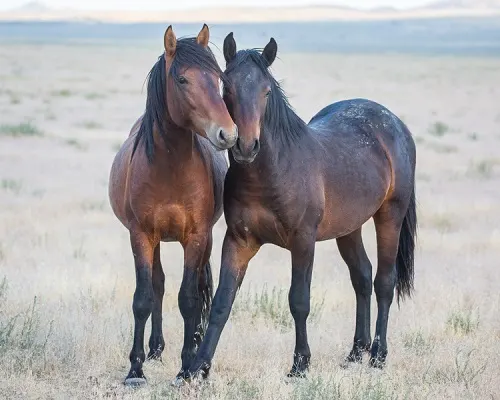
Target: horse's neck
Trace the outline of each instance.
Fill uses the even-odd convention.
[[[155,150],[158,154],[162,154],[175,163],[181,163],[191,158],[194,148],[195,134],[190,130],[169,124],[167,125],[164,134],[163,138],[156,129],[155,136]]]

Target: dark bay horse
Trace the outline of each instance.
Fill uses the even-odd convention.
[[[135,262],[136,286],[133,301],[133,311],[135,323],[133,346],[130,355],[131,368],[124,383],[134,385],[145,383],[142,364],[145,360],[144,343],[144,328],[147,320],[152,313],[152,325],[148,358],[160,358],[165,344],[162,332],[162,305],[165,277],[160,259],[160,241],[179,241],[184,249],[184,274],[178,298],[179,306],[184,322],[184,343],[181,356],[182,362],[181,374],[188,368],[203,334],[212,299],[212,278],[209,260],[212,246],[212,228],[222,213],[223,181],[228,168],[223,154],[215,149],[226,149],[234,145],[237,138],[237,128],[230,116],[220,94],[219,82],[223,75],[209,47],[209,28],[205,25],[197,37],[177,40],[171,26],[166,30],[164,38],[165,51],[149,73],[145,114],[134,124],[129,136],[115,157],[110,173],[109,196],[113,211],[130,233],[130,240]]]
[[[231,115],[239,129],[239,137],[230,157],[230,167],[225,181],[224,207],[227,229],[223,244],[220,280],[214,299],[205,336],[189,372],[190,376],[207,376],[220,335],[229,315],[238,288],[242,282],[249,262],[263,244],[271,243],[289,250],[292,257],[292,277],[289,298],[290,309],[295,322],[296,340],[293,363],[289,376],[302,376],[308,368],[311,356],[307,338],[306,323],[310,309],[310,287],[316,241],[336,239],[341,256],[348,266],[356,298],[356,323],[353,347],[346,360],[361,363],[364,350],[370,352],[370,366],[383,367],[387,354],[387,323],[395,287],[399,299],[412,294],[414,273],[414,246],[416,233],[415,178],[416,149],[411,134],[403,122],[383,106],[368,100],[358,99],[343,101],[324,107],[307,125],[292,110],[283,91],[268,69],[277,54],[277,44],[272,38],[262,52],[255,50],[236,51],[234,37],[230,33],[224,41],[224,55],[227,63],[224,99]],[[372,267],[363,246],[361,231],[363,224],[372,217],[376,227],[378,263],[374,284],[378,308],[375,336],[372,344],[370,329],[370,300],[372,292]]]

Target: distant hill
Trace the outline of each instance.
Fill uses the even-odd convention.
[[[361,10],[350,7],[317,5],[301,7],[236,7],[203,8],[187,10],[129,11],[120,10],[98,11],[63,8],[51,8],[38,1],[33,1],[10,11],[0,12],[0,21],[71,21],[129,23],[152,22],[186,23],[193,22],[201,22],[222,24],[226,23],[279,22],[338,21],[385,20],[460,17],[482,17],[495,15],[500,16],[500,0],[440,0],[424,7],[407,10],[402,10],[389,7],[381,7],[368,10]]]
[[[50,12],[51,8],[47,6],[43,3],[41,2],[34,1],[26,3],[25,4],[12,10],[13,12],[24,13],[41,13]]]
[[[433,9],[437,10],[450,9],[500,9],[500,0],[439,0],[441,1],[436,1],[428,5],[420,8],[425,9]]]

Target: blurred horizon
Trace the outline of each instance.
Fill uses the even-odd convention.
[[[433,3],[443,3],[430,0],[240,0],[237,4],[231,0],[185,0],[181,2],[168,2],[157,0],[144,0],[139,3],[131,0],[89,0],[83,3],[75,0],[51,0],[37,1],[15,0],[4,0],[0,6],[0,11],[10,11],[21,8],[43,9],[44,8],[57,10],[58,9],[91,10],[97,11],[102,10],[125,11],[140,10],[144,11],[161,10],[178,10],[198,8],[206,8],[229,7],[235,8],[248,7],[256,8],[267,7],[281,7],[285,8],[296,7],[338,7],[365,10],[388,7],[398,9],[408,9],[426,6]]]

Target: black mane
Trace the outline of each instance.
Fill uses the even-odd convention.
[[[307,125],[295,112],[279,83],[272,75],[269,71],[267,63],[261,54],[262,49],[249,49],[238,51],[235,57],[227,66],[225,73],[226,75],[232,70],[244,63],[249,62],[254,63],[271,83],[271,93],[268,99],[264,120],[263,129],[268,132],[277,140],[283,144],[289,145],[295,142],[308,131]]]
[[[141,140],[143,140],[146,154],[150,163],[154,161],[154,140],[153,131],[155,126],[165,141],[169,121],[166,86],[167,78],[165,60],[165,54],[163,53],[154,65],[148,75],[147,96],[145,112],[138,132],[135,139],[132,155],[134,154]],[[194,67],[217,74],[224,81],[224,75],[217,63],[212,51],[208,48],[203,47],[197,43],[196,38],[177,39],[176,50],[169,72],[177,88],[179,84],[178,79],[181,68],[188,67]]]

